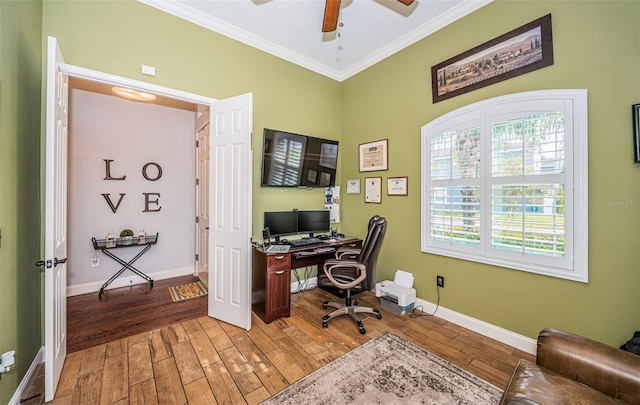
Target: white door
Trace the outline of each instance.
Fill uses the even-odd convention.
[[[211,151],[209,185],[210,189],[209,212],[209,293],[208,310],[209,316],[249,330],[251,326],[251,274],[252,188],[252,153],[251,148],[252,118],[252,94],[246,94],[217,102],[211,105],[210,126],[210,147]]]
[[[207,110],[202,116],[198,118],[196,125],[196,138],[197,142],[196,153],[197,155],[196,168],[196,274],[208,284],[208,260],[209,238],[209,174],[210,152],[210,114]]]
[[[45,401],[51,401],[55,393],[66,355],[66,289],[67,285],[66,274],[67,248],[66,244],[67,224],[67,162],[68,76],[65,71],[65,63],[55,38],[48,37],[47,53],[46,102],[45,201],[45,355]]]

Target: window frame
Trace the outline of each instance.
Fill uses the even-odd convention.
[[[526,92],[497,97],[465,106],[441,116],[421,128],[421,251],[456,258],[587,283],[588,279],[588,160],[587,91],[582,89],[557,89]],[[565,169],[562,182],[565,186],[565,256],[559,259],[550,259],[541,255],[514,254],[491,248],[491,186],[496,184],[491,178],[492,117],[521,113],[525,115],[522,105],[557,105],[559,102],[565,112],[565,142],[564,159]],[[436,241],[431,238],[431,202],[430,187],[437,182],[431,179],[431,138],[445,131],[466,129],[463,124],[478,123],[480,130],[480,228],[481,241],[479,247]],[[550,110],[548,108],[528,110],[534,112]]]

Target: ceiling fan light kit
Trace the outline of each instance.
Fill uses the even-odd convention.
[[[341,0],[326,0],[325,4],[325,8],[322,29],[323,33],[335,31],[337,29],[340,6]],[[396,0],[408,6],[412,4],[414,0]]]

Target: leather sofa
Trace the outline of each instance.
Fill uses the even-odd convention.
[[[500,403],[512,405],[521,404],[625,404],[640,405],[640,356],[576,335],[553,329],[545,329],[540,332],[537,342],[537,355],[535,364],[525,360],[520,360],[503,394]]]

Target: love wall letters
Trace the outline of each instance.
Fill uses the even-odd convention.
[[[147,162],[142,168],[142,176],[148,181],[153,182],[159,180],[162,176],[162,168],[158,163],[152,162]],[[162,208],[159,204],[160,193],[148,192],[143,192],[144,200],[144,210],[141,212],[159,212]],[[126,194],[127,193],[120,193],[117,201],[115,204],[111,198],[111,193],[101,193],[114,214],[116,213]],[[115,177],[111,175],[111,163],[115,161],[112,159],[103,159],[105,163],[105,175],[104,180],[113,181],[124,181],[127,176],[123,175],[119,177]],[[150,168],[155,168],[155,175],[150,175],[149,171],[153,172]]]

